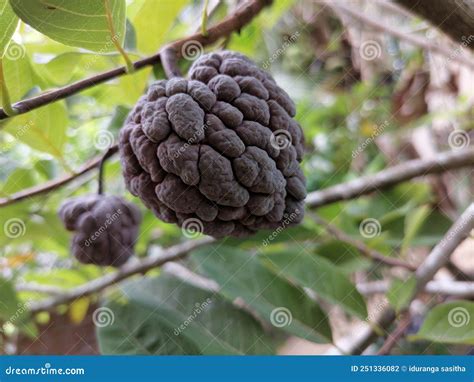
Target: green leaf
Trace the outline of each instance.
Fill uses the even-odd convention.
[[[474,302],[458,300],[435,306],[428,314],[421,328],[418,333],[410,338],[417,340],[422,339],[437,342],[452,343],[474,345]]]
[[[404,256],[411,245],[413,240],[422,227],[430,213],[430,208],[426,205],[417,208],[406,215],[405,220],[404,232],[405,234],[402,244],[401,249],[401,255]]]
[[[10,41],[10,40],[14,33],[18,24],[19,19],[18,18],[11,7],[9,0],[0,0],[0,58],[3,56],[4,52]]]
[[[345,275],[345,274],[330,262],[324,258],[294,249],[288,249],[283,252],[269,254],[264,256],[271,266],[276,268],[278,272],[301,286],[307,287],[313,290],[322,297],[340,306],[346,311],[362,319],[367,319],[367,310],[365,302],[363,298],[354,286]]]
[[[4,71],[6,82],[8,86],[12,103],[18,101],[24,98],[27,93],[38,83],[36,74],[33,70],[28,57],[25,53],[22,46],[17,44],[15,49],[20,49],[13,55],[5,56],[3,59]],[[15,43],[11,43],[10,50],[13,45]]]
[[[51,154],[57,158],[62,158],[63,147],[66,140],[66,131],[68,123],[68,117],[66,109],[63,102],[56,102],[22,115],[17,116],[8,121],[6,125],[5,130],[17,139],[30,146],[31,148]]]
[[[234,306],[221,297],[211,292],[201,289],[171,276],[164,274],[157,278],[147,279],[129,283],[123,288],[125,295],[133,301],[154,310],[159,317],[159,323],[163,323],[172,330],[168,332],[168,336],[173,339],[178,336],[183,336],[197,347],[202,354],[264,354],[273,353],[271,342],[264,332],[260,324],[248,313]]]
[[[28,316],[28,307],[26,303],[22,303],[19,299],[13,285],[10,281],[0,277],[0,321],[8,322],[14,325],[30,337],[36,335],[36,327],[30,323],[27,322]]]
[[[346,243],[339,241],[333,240],[317,246],[315,251],[317,255],[325,258],[335,265],[341,270],[347,274],[349,274],[354,272],[368,269],[371,265],[371,261],[362,256],[356,248]]]
[[[108,26],[107,18],[103,0],[88,0],[74,1],[52,0],[45,1],[39,0],[10,0],[13,9],[18,16],[26,23],[52,39],[66,45],[83,48],[103,53],[114,51],[115,49]],[[110,0],[110,5],[116,37],[122,45],[125,35],[125,0]]]
[[[101,326],[97,328],[97,337],[101,354],[138,355],[194,355],[201,354],[198,348],[192,342],[187,340],[184,336],[175,336],[173,333],[173,328],[167,325],[162,322],[160,316],[153,308],[147,307],[135,301],[110,301],[101,309],[107,309],[102,311],[104,315],[108,312],[112,312],[113,321],[111,325]]]
[[[407,307],[410,302],[416,287],[416,280],[414,277],[410,277],[406,280],[394,279],[387,293],[387,297],[390,303],[398,313],[402,310]]]
[[[315,301],[311,300],[303,290],[292,285],[282,278],[274,274],[261,264],[258,258],[248,253],[234,248],[221,246],[212,246],[204,248],[193,253],[192,258],[198,265],[198,269],[217,282],[220,286],[220,293],[231,301],[240,298],[249,306],[263,319],[269,322],[276,327],[295,335],[319,343],[326,343],[332,341],[331,329],[326,315]]]
[[[17,313],[20,303],[17,297],[16,292],[11,282],[5,279],[0,277],[0,294],[1,298],[0,303],[0,320],[5,321],[11,321],[13,316]]]
[[[142,0],[133,2],[130,6],[129,12],[131,20],[136,32],[138,50],[143,53],[153,53],[159,50],[160,46],[165,42],[166,34],[175,21],[176,18],[187,1],[185,0],[161,1],[146,1]],[[150,22],[150,17],[156,17],[157,18],[154,22]]]

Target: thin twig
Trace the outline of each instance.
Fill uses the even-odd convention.
[[[460,298],[474,298],[474,282],[445,280],[434,280],[428,282],[423,291],[424,293],[435,294]],[[390,286],[390,282],[387,280],[377,280],[379,281],[366,282],[357,284],[357,288],[360,293],[364,295],[383,294],[389,290]]]
[[[306,201],[308,206],[316,208],[335,202],[352,199],[372,192],[378,190],[392,186],[405,181],[419,176],[444,172],[453,169],[474,165],[474,147],[457,151],[440,153],[436,158],[410,160],[399,165],[388,168],[377,173],[377,174],[360,177],[354,180],[311,193],[307,197]]]
[[[176,41],[170,44],[176,51],[181,58],[183,46],[188,43],[200,44],[206,46],[214,43],[221,38],[229,35],[235,31],[239,31],[253,19],[266,6],[270,5],[272,0],[252,0],[246,2],[231,15],[216,25],[208,29],[206,36],[197,33]],[[127,74],[126,66],[122,66],[84,79],[55,90],[51,90],[34,97],[18,102],[13,105],[18,114],[22,114],[40,107],[68,97],[117,77]],[[151,65],[154,65],[160,62],[160,53],[156,54],[134,62],[133,64],[135,71]],[[3,109],[0,109],[0,120],[9,118]]]
[[[388,355],[402,337],[403,337],[411,323],[411,316],[407,311],[400,320],[396,328],[387,338],[383,345],[376,354],[378,355]]]
[[[323,226],[325,230],[337,239],[350,245],[358,249],[362,255],[366,257],[379,263],[391,266],[395,266],[402,267],[411,271],[415,271],[417,268],[416,266],[408,263],[400,259],[386,256],[379,252],[366,246],[362,241],[356,240],[352,238],[348,235],[316,214],[314,213],[309,213],[312,219],[316,221],[319,224]]]
[[[5,198],[0,198],[0,207],[6,206],[42,194],[46,194],[63,186],[69,183],[99,166],[104,156],[100,155],[90,160],[79,169],[72,174],[68,174],[58,179],[55,179],[42,184],[15,193]],[[114,145],[108,151],[110,157],[112,155],[118,151],[118,146]]]

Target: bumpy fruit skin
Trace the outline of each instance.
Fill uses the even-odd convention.
[[[119,144],[123,173],[128,190],[137,197],[163,221],[184,226],[190,221],[198,220],[203,233],[216,237],[229,236],[246,236],[264,228],[272,229],[298,223],[302,220],[304,212],[303,201],[306,195],[305,179],[299,165],[303,155],[304,139],[301,128],[294,119],[295,105],[284,90],[277,86],[273,78],[241,54],[226,51],[202,56],[192,66],[189,73],[190,79],[176,78],[155,82],[140,99],[128,117],[121,131]]]
[[[138,234],[139,225],[141,221],[141,213],[136,206],[116,196],[90,195],[66,200],[59,209],[59,215],[67,230],[75,232],[71,245],[73,254],[79,262],[86,264],[93,264],[103,266],[122,266],[133,254],[133,247]]]

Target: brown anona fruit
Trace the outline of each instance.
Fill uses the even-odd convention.
[[[134,205],[117,196],[90,195],[65,200],[59,210],[59,215],[67,230],[75,232],[71,245],[72,252],[79,262],[86,264],[93,264],[103,266],[113,266],[117,267],[123,265],[134,253],[133,249],[138,233],[141,216],[139,209]]]
[[[124,177],[128,190],[137,197],[163,221],[177,224],[184,228],[191,220],[195,228],[197,220],[203,233],[216,237],[231,236],[246,236],[264,228],[273,229],[298,223],[302,220],[304,212],[304,199],[306,195],[305,179],[299,165],[303,155],[304,139],[301,128],[295,120],[295,105],[286,92],[277,85],[271,75],[257,67],[251,60],[239,53],[226,51],[204,55],[194,62],[189,73],[189,79],[175,78],[155,82],[138,101],[121,130],[119,146]]]

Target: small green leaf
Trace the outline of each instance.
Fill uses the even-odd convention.
[[[10,0],[11,5],[16,14],[26,23],[52,39],[66,45],[83,48],[102,53],[116,51],[109,28],[103,0],[87,0],[75,1],[53,0],[44,1],[40,0]],[[125,36],[125,0],[110,0],[112,17],[117,40],[122,44]]]
[[[19,19],[13,11],[9,2],[9,0],[0,0],[0,59],[3,55],[5,50],[9,44],[10,40],[14,33],[18,24]]]
[[[17,295],[15,290],[11,282],[5,279],[0,277],[0,294],[1,298],[0,303],[0,320],[5,321],[10,321],[17,312],[20,304],[19,300],[17,299]]]
[[[408,306],[414,293],[416,285],[416,280],[414,277],[410,277],[406,280],[394,279],[391,284],[390,288],[387,293],[387,297],[390,303],[394,308],[398,312],[399,312]]]
[[[421,339],[437,342],[474,345],[474,302],[458,300],[435,306],[428,314],[419,332],[411,338],[416,340]]]
[[[367,309],[364,299],[343,272],[326,259],[315,255],[312,255],[303,250],[299,251],[296,249],[288,249],[283,252],[268,254],[263,257],[268,260],[270,265],[274,267],[283,275],[298,284],[313,290],[322,297],[340,306],[349,313],[363,319],[367,319]]]
[[[200,270],[219,284],[221,289],[220,293],[231,301],[240,298],[258,314],[263,319],[269,322],[276,327],[295,335],[314,342],[323,343],[331,342],[332,338],[331,330],[328,319],[317,303],[309,298],[303,290],[290,284],[287,280],[271,272],[261,264],[258,258],[246,252],[231,247],[219,246],[210,246],[197,251],[192,255],[192,259],[197,263]]]
[[[430,213],[430,209],[428,205],[424,205],[415,209],[416,210],[411,211],[406,215],[405,220],[404,231],[405,235],[402,244],[401,251],[401,255],[404,256],[411,245],[413,240],[423,225]]]

